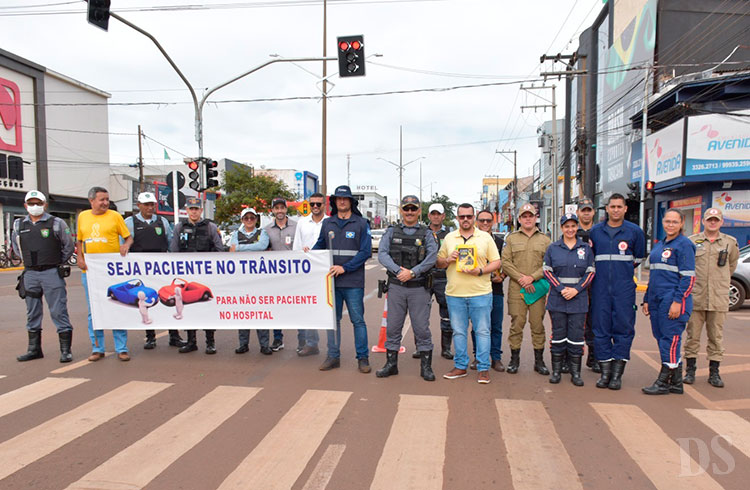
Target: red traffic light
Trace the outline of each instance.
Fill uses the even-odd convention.
[[[344,41],[343,41],[339,43],[339,49],[342,51],[346,51],[350,48],[350,44],[348,42]]]
[[[647,181],[645,184],[645,190],[651,192],[649,191],[653,191],[655,184],[655,182],[653,181]]]
[[[351,48],[358,51],[359,50],[361,49],[362,45],[359,41],[355,40],[351,42]]]
[[[195,161],[190,161],[192,162],[188,162],[187,165],[191,170],[195,171],[199,169],[199,163]]]

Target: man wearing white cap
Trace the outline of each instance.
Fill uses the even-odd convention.
[[[57,329],[61,353],[60,362],[64,363],[72,361],[71,347],[72,329],[67,308],[67,294],[64,278],[66,270],[60,267],[71,257],[75,246],[68,227],[62,219],[52,216],[46,212],[47,201],[45,195],[39,191],[33,190],[25,194],[24,205],[29,215],[14,221],[11,241],[14,251],[23,258],[24,270],[20,280],[25,291],[25,298],[27,309],[28,348],[26,353],[16,358],[21,362],[44,357],[41,342],[42,319],[43,315],[42,296],[46,297],[51,318]]]
[[[170,223],[165,217],[155,215],[157,200],[154,194],[150,192],[143,192],[138,195],[137,202],[139,213],[125,219],[125,223],[133,238],[133,243],[129,252],[154,253],[166,253],[172,238],[172,229]],[[169,330],[169,346],[182,347],[184,343],[177,330]],[[146,338],[144,349],[150,350],[156,347],[155,330],[146,330]]]
[[[445,295],[445,291],[447,283],[446,269],[442,268],[434,267],[432,271],[433,283],[431,292],[439,306],[441,338],[441,356],[447,359],[453,359],[453,355],[451,351],[451,345],[453,333],[450,321],[449,313]],[[444,225],[445,215],[445,209],[441,203],[433,203],[428,207],[429,229],[437,242],[439,249],[445,237],[452,230]]]

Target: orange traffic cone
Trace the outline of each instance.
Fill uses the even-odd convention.
[[[385,298],[383,316],[382,314],[381,326],[377,345],[372,346],[371,351],[374,353],[383,353],[387,351],[384,345],[386,340],[387,320],[387,313],[388,309],[387,304],[387,292]],[[399,350],[400,353],[404,353],[406,349],[402,345]]]

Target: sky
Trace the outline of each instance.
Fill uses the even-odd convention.
[[[520,106],[548,103],[518,88],[522,79],[528,87],[544,71],[563,69],[562,65],[539,64],[540,54],[573,53],[580,33],[590,25],[604,4],[597,0],[327,0],[327,51],[335,57],[337,35],[364,34],[366,58],[366,77],[330,78],[328,109],[328,191],[342,184],[374,186],[394,204],[399,196],[398,169],[381,159],[399,162],[399,126],[403,131],[403,163],[418,160],[404,168],[403,194],[420,194],[420,164],[422,169],[422,197],[427,200],[432,190],[457,202],[477,202],[483,176],[513,177],[513,164],[496,150],[518,150],[518,177],[530,175],[532,164],[540,158],[535,129],[552,115],[549,111],[521,111]],[[5,0],[0,7],[0,46],[5,50],[111,94],[109,111],[110,161],[113,166],[135,164],[138,156],[137,125],[146,136],[143,153],[146,165],[162,166],[165,148],[173,162],[198,154],[192,101],[186,87],[148,38],[112,18],[107,33],[87,23],[84,2],[59,0]],[[286,58],[323,56],[323,0],[112,0],[113,11],[156,36],[199,94],[279,55]],[[204,110],[204,154],[215,159],[225,158],[266,168],[291,168],[321,174],[321,62],[276,63],[212,94]],[[564,82],[549,80],[557,86],[558,118],[564,117]],[[338,70],[336,61],[327,62],[329,76]],[[351,173],[347,177],[347,154]],[[536,93],[549,97],[549,90]]]

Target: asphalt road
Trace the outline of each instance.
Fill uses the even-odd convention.
[[[716,389],[706,383],[707,360],[699,359],[698,381],[681,396],[645,397],[639,389],[655,380],[659,358],[647,319],[639,314],[632,358],[620,392],[595,389],[596,374],[585,370],[585,387],[575,388],[566,377],[556,386],[531,370],[533,358],[528,332],[523,346],[521,371],[515,375],[492,372],[490,385],[477,384],[475,371],[462,380],[426,382],[419,378],[419,361],[403,354],[399,359],[399,375],[384,380],[357,372],[350,324],[344,319],[341,368],[330,372],[317,371],[325,355],[301,358],[295,354],[296,331],[287,331],[285,350],[263,357],[252,334],[250,353],[235,355],[236,331],[217,332],[218,355],[203,355],[203,334],[199,332],[201,351],[180,355],[161,336],[156,350],[142,350],[143,332],[130,332],[131,363],[109,356],[96,364],[85,361],[90,352],[83,290],[77,270],[69,280],[69,307],[74,327],[74,363],[59,365],[57,339],[51,321],[44,319],[44,359],[19,364],[14,358],[26,350],[25,307],[14,291],[16,272],[0,273],[0,488],[196,489],[225,488],[364,489],[401,489],[570,488],[745,489],[750,478],[750,305],[730,314],[725,330],[726,359],[721,368],[726,388]],[[375,295],[376,281],[384,273],[373,261],[368,264],[366,314],[370,346],[377,341],[384,303]],[[437,356],[433,365],[438,376],[451,369],[453,363]],[[384,363],[384,354],[371,354],[371,363],[376,370]],[[439,333],[436,305],[431,322],[433,334]],[[411,332],[404,338],[409,354],[414,346]],[[112,349],[111,333],[106,334],[108,350]]]

